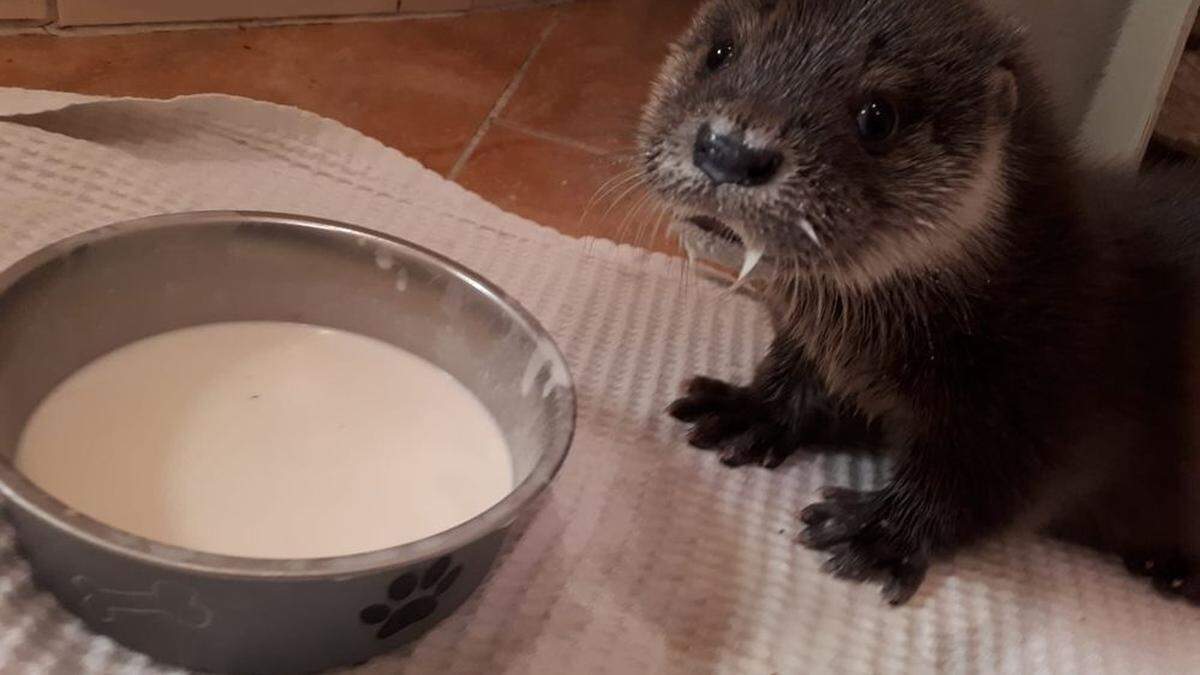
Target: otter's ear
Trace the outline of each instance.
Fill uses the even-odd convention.
[[[995,66],[989,78],[989,93],[988,100],[992,102],[992,108],[998,119],[1005,121],[1010,120],[1017,110],[1020,94],[1015,73],[1007,62]]]
[[[1018,85],[1017,68],[1025,41],[1026,27],[1010,15],[1000,15],[995,17],[997,21],[997,28],[994,36],[993,53],[997,59],[996,64],[989,76],[989,99],[992,103],[992,109],[999,120],[1006,121],[1010,120],[1020,105],[1020,90]]]

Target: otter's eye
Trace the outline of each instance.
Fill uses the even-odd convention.
[[[899,125],[899,119],[895,107],[885,99],[879,98],[874,98],[865,103],[857,114],[857,128],[860,138],[868,144],[877,145],[887,141],[893,136]]]
[[[708,54],[706,60],[706,67],[711,71],[717,70],[729,62],[734,53],[734,46],[729,41],[720,41],[713,45]]]

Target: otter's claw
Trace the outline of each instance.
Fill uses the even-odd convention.
[[[685,395],[669,406],[668,413],[675,418],[694,425],[688,436],[689,444],[701,449],[718,451],[723,464],[734,467],[758,463],[768,468],[778,468],[797,448],[789,442],[784,427],[774,419],[771,407],[757,398],[748,388],[734,386],[712,378],[698,377],[689,382]]]
[[[916,593],[924,579],[928,564],[928,548],[918,538],[896,526],[895,520],[887,517],[889,510],[879,492],[863,492],[841,488],[826,488],[821,492],[825,500],[811,505],[802,512],[801,519],[806,526],[799,536],[800,543],[815,550],[826,551],[832,554],[823,567],[824,571],[840,578],[856,581],[878,580],[883,582],[883,596],[892,605],[903,605]]]

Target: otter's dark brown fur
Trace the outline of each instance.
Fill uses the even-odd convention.
[[[697,378],[670,411],[693,426],[689,440],[698,447],[718,449],[725,463],[776,466],[796,449],[831,439],[858,440],[881,430],[898,455],[891,483],[875,493],[831,488],[803,512],[803,544],[832,553],[828,569],[844,578],[882,580],[887,600],[903,604],[919,588],[929,560],[1012,526],[1035,526],[1124,556],[1134,570],[1152,575],[1160,588],[1200,602],[1200,467],[1193,356],[1200,252],[1200,174],[1190,168],[1135,178],[1084,171],[1067,150],[1017,33],[976,5],[963,0],[716,0],[705,5],[664,68],[644,117],[642,143],[645,177],[680,217],[684,233],[722,263],[762,253],[762,281],[778,335],[746,387]]]

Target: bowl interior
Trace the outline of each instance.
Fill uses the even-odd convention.
[[[495,417],[513,454],[516,493],[489,512],[494,530],[547,481],[562,460],[573,430],[574,392],[563,358],[541,328],[503,293],[457,265],[416,246],[340,224],[270,214],[210,213],[162,216],[96,230],[49,247],[0,275],[0,466],[9,496],[22,496],[65,519],[76,518],[12,472],[10,464],[26,420],[49,392],[77,369],[120,346],[164,331],[214,322],[253,320],[301,322],[359,333],[404,348],[446,370],[473,392]]]

